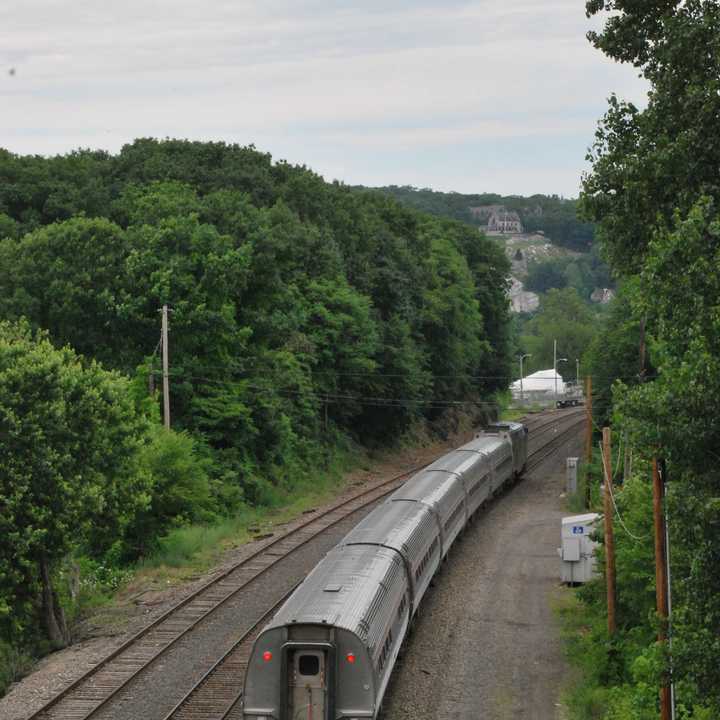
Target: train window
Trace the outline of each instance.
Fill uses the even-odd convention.
[[[403,595],[403,596],[398,609],[398,617],[402,617],[406,608],[407,603],[407,599],[405,595]]]
[[[315,676],[319,673],[320,667],[319,659],[317,655],[301,655],[298,662],[298,671],[300,675],[307,676]]]

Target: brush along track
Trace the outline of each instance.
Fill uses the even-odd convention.
[[[375,502],[393,491],[407,478],[430,463],[425,463],[371,487],[310,516],[301,524],[281,534],[245,559],[229,568],[199,588],[130,638],[32,715],[28,720],[86,720],[107,704],[124,687],[146,669],[179,640],[277,563],[350,515]]]
[[[229,568],[192,593],[122,644],[114,651],[32,715],[28,720],[85,720],[107,705],[124,687],[157,661],[166,651],[278,562],[354,513],[379,500],[393,491],[409,476],[420,470],[426,463],[380,483],[309,517],[301,524],[279,535],[242,561]],[[553,413],[553,420],[540,426],[532,424],[533,429],[557,424],[559,417]]]
[[[242,695],[241,686],[254,641],[265,623],[271,619],[275,612],[291,594],[287,594],[226,652],[163,720],[233,720],[241,718],[240,702]],[[573,412],[553,419],[548,425],[557,425],[557,431],[552,438],[528,456],[527,473],[538,467],[575,433],[585,418],[578,418],[579,413]]]

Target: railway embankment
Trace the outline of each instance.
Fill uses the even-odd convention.
[[[153,573],[140,573],[112,602],[97,609],[85,622],[89,636],[70,647],[46,657],[0,701],[0,716],[8,720],[23,720],[94,667],[170,609],[205,585],[309,520],[326,512],[330,505],[342,502],[431,460],[468,438],[466,432],[442,442],[438,441],[369,459],[356,470],[347,474],[336,486],[315,498],[316,503],[301,502],[289,509],[268,513],[255,530],[254,536],[240,535],[236,545],[217,555],[217,561],[206,571],[198,573],[196,564],[191,560],[184,566],[158,569]],[[208,634],[208,647],[211,654],[232,641],[223,639],[230,624],[240,629],[252,626],[252,620],[246,621],[233,614],[242,606],[242,616],[252,618],[254,605],[260,614],[271,606],[266,604],[275,592],[281,594],[312,567],[314,557],[325,552],[359,519],[360,515],[338,524],[334,532],[308,547],[306,559],[297,552],[289,562],[292,571],[286,574],[283,565],[273,571],[271,582],[277,574],[275,590],[256,593],[254,588],[238,597],[235,604],[228,602],[227,617],[204,625],[220,628],[217,635]],[[179,697],[175,689],[184,677],[189,684],[199,678],[208,664],[201,661],[197,668],[185,667],[187,646],[200,634],[196,630],[184,645],[180,643],[172,656],[178,658],[179,674],[168,688],[168,698],[163,707],[171,708]],[[155,703],[162,695],[160,687],[154,686],[149,691]]]

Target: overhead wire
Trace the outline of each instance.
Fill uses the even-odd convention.
[[[602,443],[598,442],[602,459],[603,467],[606,477],[609,477],[609,482],[605,484],[608,489],[614,510],[620,524],[627,534],[634,540],[638,542],[644,542],[649,536],[638,536],[631,532],[627,527],[618,508],[612,488],[613,484],[612,480],[612,476],[608,470],[605,455],[603,450]]]

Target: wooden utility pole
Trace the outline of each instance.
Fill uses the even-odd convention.
[[[666,533],[663,509],[664,489],[662,480],[660,476],[658,459],[653,459],[652,467],[653,475],[653,502],[655,558],[656,594],[656,605],[660,623],[658,635],[658,642],[663,645],[667,642],[667,625],[669,613],[667,565]],[[671,720],[671,690],[668,678],[664,675],[660,689],[660,700],[661,720]]]
[[[162,353],[163,375],[163,387],[164,425],[166,429],[170,429],[170,407],[169,384],[169,366],[168,343],[168,306],[163,304],[162,311]]]
[[[606,564],[607,605],[608,611],[608,629],[609,635],[613,636],[616,630],[616,599],[615,576],[615,556],[613,526],[612,479],[612,473],[610,435],[610,428],[603,427],[603,461],[605,482],[604,495],[604,520]]]

